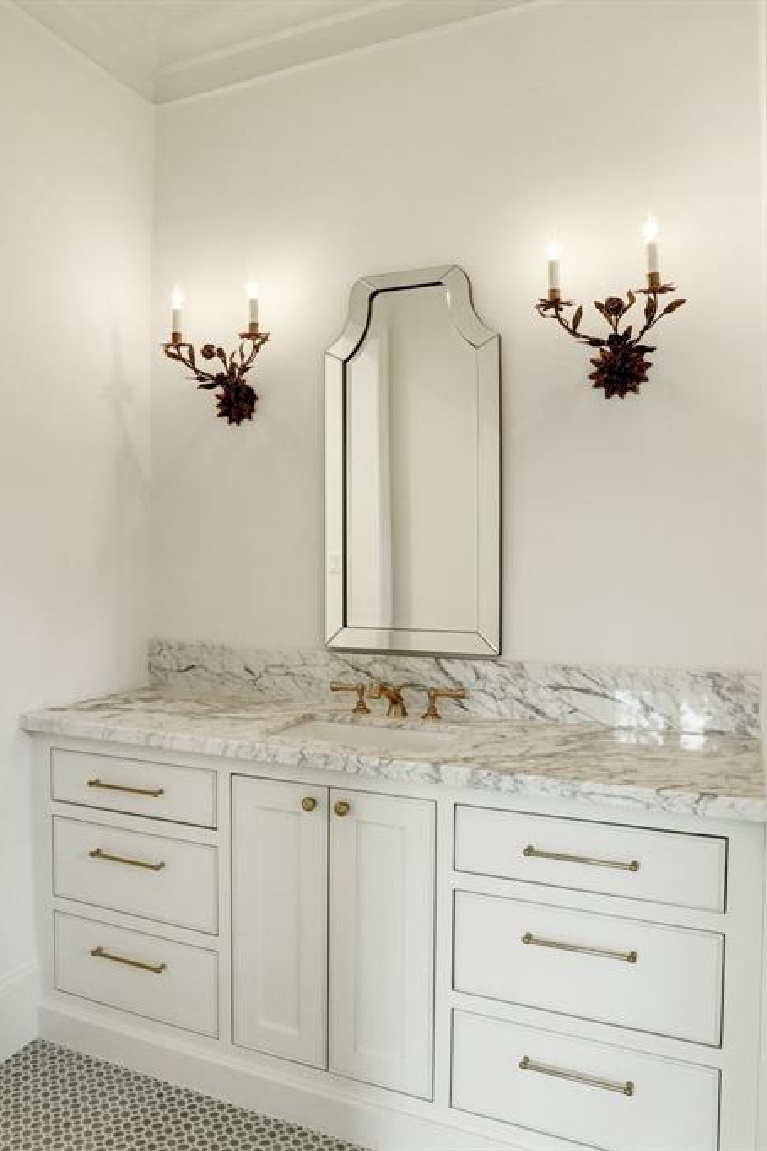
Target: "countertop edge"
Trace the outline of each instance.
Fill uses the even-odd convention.
[[[91,742],[234,760],[259,760],[274,767],[294,769],[307,766],[306,757],[312,755],[312,767],[372,779],[433,785],[479,793],[562,800],[703,819],[715,819],[762,824],[767,823],[767,798],[721,795],[699,791],[644,787],[635,784],[599,782],[548,774],[460,763],[410,759],[338,750],[327,751],[283,742],[270,736],[246,740],[168,731],[123,727],[117,722],[78,719],[64,710],[29,712],[20,717],[20,727],[30,735],[86,740]]]

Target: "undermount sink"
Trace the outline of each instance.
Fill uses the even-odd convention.
[[[394,752],[403,750],[413,752],[445,751],[456,742],[452,732],[368,725],[358,723],[352,724],[310,720],[295,725],[278,735],[280,739],[300,743],[322,742],[345,748],[364,749],[369,748],[384,752],[389,751]]]

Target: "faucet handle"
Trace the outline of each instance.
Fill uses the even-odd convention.
[[[427,690],[428,705],[427,710],[421,718],[426,721],[439,721],[442,717],[438,705],[439,698],[456,699],[464,699],[468,696],[465,688],[446,688],[432,687]]]
[[[362,681],[354,684],[336,681],[331,681],[330,686],[331,692],[339,693],[346,692],[352,692],[356,693],[357,697],[356,703],[353,709],[353,714],[362,715],[370,714],[370,709],[365,702],[366,684]]]

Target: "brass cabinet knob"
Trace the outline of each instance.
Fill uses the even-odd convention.
[[[337,816],[344,817],[350,813],[350,806],[349,802],[342,800],[337,800],[334,805],[334,811]]]
[[[313,812],[317,806],[317,800],[312,796],[305,796],[302,801],[302,807],[305,812]]]

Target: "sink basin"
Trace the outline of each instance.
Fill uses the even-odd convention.
[[[374,749],[381,753],[404,751],[418,753],[446,751],[455,743],[455,735],[451,732],[367,725],[358,723],[347,724],[308,719],[278,734],[281,740],[303,743],[325,743],[344,748],[363,749]]]

